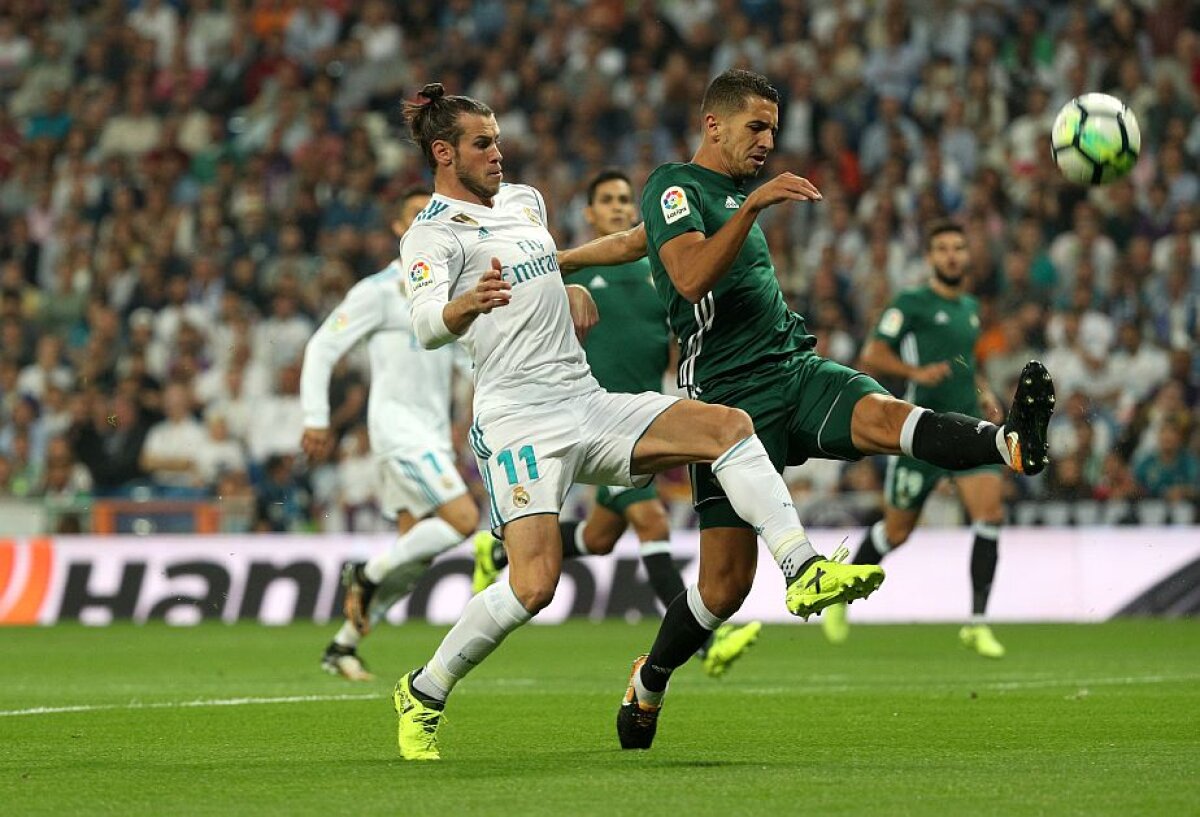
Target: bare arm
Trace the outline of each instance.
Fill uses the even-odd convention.
[[[671,239],[659,248],[659,255],[677,291],[691,303],[698,303],[728,272],[746,240],[759,212],[773,205],[787,201],[821,200],[821,194],[808,180],[790,173],[784,173],[771,180],[753,192],[743,203],[742,207],[714,234],[707,237],[697,232],[688,232]]]
[[[1001,422],[1004,417],[1003,407],[985,377],[977,371],[975,378],[976,388],[982,414],[984,418],[997,423]]]
[[[884,342],[876,338],[869,341],[864,349],[860,359],[861,366],[867,373],[878,376],[899,378],[926,386],[933,386],[945,379],[950,373],[950,365],[944,361],[920,366],[913,366],[904,362],[895,351]]]
[[[618,265],[635,261],[645,256],[647,243],[644,225],[639,224],[631,229],[594,239],[578,247],[558,252],[558,261],[562,274],[565,276],[586,267]]]

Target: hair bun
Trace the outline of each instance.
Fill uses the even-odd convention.
[[[431,103],[436,101],[444,96],[445,92],[444,86],[440,83],[428,83],[418,92],[418,96],[427,100]]]

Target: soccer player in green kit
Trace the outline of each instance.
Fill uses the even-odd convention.
[[[644,257],[626,264],[575,269],[574,279],[589,289],[601,318],[583,341],[588,363],[600,385],[610,392],[635,393],[661,390],[663,374],[669,364],[670,336],[666,312],[656,293],[648,259]],[[640,542],[639,553],[651,585],[665,609],[687,589],[670,552],[668,514],[653,481],[641,488],[599,487],[587,520],[559,522],[564,558],[610,554],[627,527],[632,526]],[[638,215],[631,181],[621,170],[604,170],[589,183],[584,218],[598,236],[607,236],[633,227]],[[718,678],[756,641],[762,625],[757,621],[742,625],[723,624],[699,650],[706,674]],[[483,532],[476,537],[475,592],[489,586],[508,560],[501,543]]]
[[[774,146],[779,120],[779,94],[761,74],[730,69],[712,81],[703,99],[701,144],[691,162],[662,165],[651,174],[642,195],[643,227],[592,242],[559,257],[565,268],[628,261],[648,252],[656,286],[682,349],[679,380],[693,398],[746,410],[777,471],[813,457],[854,460],[869,454],[903,454],[956,472],[998,463],[1032,476],[1047,464],[1046,431],[1053,405],[1053,383],[1042,364],[1031,360],[1023,372],[1005,427],[962,414],[933,412],[892,397],[869,376],[817,356],[802,318],[786,308],[757,214],[783,202],[820,202],[821,194],[808,180],[790,173],[778,174],[747,195],[744,184],[760,172]],[[623,748],[650,748],[670,675],[695,652],[710,632],[737,611],[751,587],[757,562],[755,530],[736,515],[707,466],[692,467],[693,492],[701,527],[698,603],[672,602],[648,655],[636,658],[617,719],[618,738]],[[799,577],[784,572],[790,587]]]
[[[970,258],[961,227],[952,221],[938,220],[926,230],[926,255],[932,273],[928,284],[900,293],[883,313],[872,338],[863,351],[862,362],[872,373],[908,380],[907,400],[939,410],[999,417],[1002,409],[985,381],[975,373],[974,346],[980,332],[977,300],[964,291]],[[886,505],[884,518],[869,530],[852,561],[864,564],[878,564],[887,553],[905,543],[916,525],[926,499],[943,478],[953,478],[975,532],[970,568],[973,592],[973,621],[959,630],[962,643],[984,657],[1001,658],[1006,651],[983,620],[996,568],[999,529],[1003,519],[1003,483],[999,465],[987,465],[957,474],[907,456],[889,457],[885,488]],[[822,625],[831,643],[843,643],[849,635],[845,604],[836,604],[822,612]]]

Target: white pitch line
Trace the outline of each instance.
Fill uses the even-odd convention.
[[[799,684],[791,686],[760,686],[748,685],[737,688],[739,693],[752,696],[882,691],[888,690],[902,692],[940,690],[965,686],[988,690],[1012,691],[1054,688],[1076,688],[1157,684],[1200,681],[1200,675],[1153,675],[1143,676],[1015,680],[1009,681],[970,680],[964,679],[948,682],[942,679],[931,679],[922,683],[894,684]],[[382,700],[386,697],[383,693],[362,693],[358,694],[306,695],[267,697],[244,697],[220,699],[196,699],[191,701],[80,705],[0,710],[0,717],[13,717],[102,711],[198,708],[332,702]],[[527,688],[538,683],[536,678],[497,678],[478,681],[469,689],[472,695],[528,694]],[[702,686],[689,690],[689,694],[728,692],[728,687]]]
[[[138,710],[263,705],[302,703],[371,700],[382,700],[385,696],[379,693],[369,694],[309,695],[266,697],[248,697],[221,699],[203,699],[175,702],[152,702],[144,703],[80,705],[53,707],[37,707],[14,710],[0,710],[0,717],[8,717],[115,710]]]

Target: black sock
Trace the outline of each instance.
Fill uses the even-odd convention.
[[[641,681],[648,691],[659,692],[664,691],[671,674],[675,669],[688,661],[712,637],[712,631],[702,626],[689,607],[686,592],[679,594],[668,606],[655,641],[641,670]]]
[[[562,554],[564,560],[575,559],[588,554],[583,554],[577,549],[575,541],[578,529],[583,522],[577,521],[560,522],[559,525],[560,535],[562,542]]]
[[[998,559],[998,535],[985,535],[977,530],[974,539],[970,567],[973,592],[973,614],[980,617],[985,613],[992,586]]]
[[[941,413],[926,411],[920,416],[915,425],[911,444],[912,456],[936,466],[956,471],[966,470],[983,465],[1006,463],[996,443],[998,426],[989,422],[957,413]]]
[[[651,585],[656,595],[665,608],[678,596],[685,591],[685,587],[678,569],[673,560],[670,553],[662,552],[647,554],[641,554],[641,560],[645,568]]]
[[[856,553],[853,558],[853,564],[868,564],[877,565],[881,562],[882,557],[875,545],[873,537],[873,527],[868,529]]]

